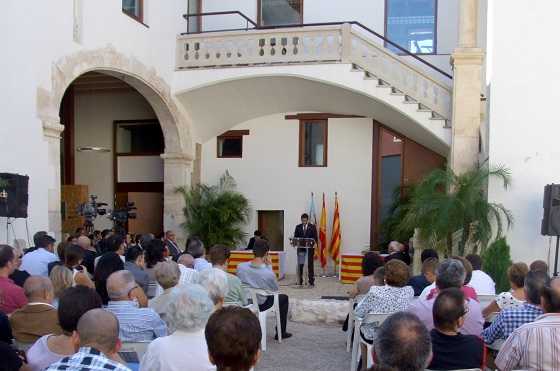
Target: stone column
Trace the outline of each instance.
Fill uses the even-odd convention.
[[[43,119],[43,131],[44,139],[47,143],[48,177],[47,181],[48,201],[48,232],[54,232],[57,240],[60,240],[62,234],[61,207],[61,161],[60,157],[61,135],[65,127],[60,124],[59,118]]]
[[[191,179],[192,163],[193,159],[191,155],[184,153],[165,153],[160,156],[164,161],[164,229],[175,231],[180,246],[184,246],[186,239],[185,233],[181,225],[185,221],[183,212],[184,200],[182,196],[175,191],[179,187],[183,187],[190,188],[191,184]]]
[[[478,165],[479,142],[481,115],[480,95],[482,90],[482,73],[483,51],[476,47],[478,15],[478,0],[460,0],[459,46],[452,55],[452,63],[454,71],[453,92],[452,139],[452,144],[449,165],[456,173],[462,173],[473,168]]]

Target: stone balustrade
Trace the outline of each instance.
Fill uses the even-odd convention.
[[[393,52],[354,29],[348,24],[341,25],[315,26],[258,30],[216,32],[177,36],[176,70],[200,68],[218,68],[307,63],[351,63],[358,66],[384,82],[404,93],[446,119],[451,119],[451,100],[452,92],[450,87],[431,77],[429,73],[404,60]]]

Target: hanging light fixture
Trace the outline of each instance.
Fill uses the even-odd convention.
[[[77,150],[79,152],[99,152],[104,153],[111,152],[111,149],[105,147],[91,146],[85,146],[81,147],[78,147]]]

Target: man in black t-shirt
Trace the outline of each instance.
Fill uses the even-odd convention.
[[[467,313],[467,307],[463,292],[457,288],[448,288],[439,293],[433,305],[433,315],[435,328],[431,330],[432,348],[433,357],[428,369],[435,370],[445,370],[479,368],[484,369],[486,363],[485,354],[484,343],[479,337],[472,335],[464,335],[459,332],[464,323],[464,318]]]

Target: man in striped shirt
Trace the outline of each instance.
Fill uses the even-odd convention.
[[[544,315],[540,316],[533,322],[525,324],[513,332],[503,345],[497,357],[495,362],[499,369],[503,371],[518,369],[545,370],[556,370],[560,369],[560,279],[556,278],[542,290],[541,302],[545,311]]]
[[[167,327],[165,323],[155,311],[149,308],[139,308],[137,302],[134,300],[135,296],[134,292],[139,289],[131,272],[124,270],[114,272],[110,275],[107,281],[107,289],[110,300],[106,309],[114,314],[119,321],[120,326],[119,331],[121,340],[127,342],[137,342],[150,341],[158,337],[167,336]]]

